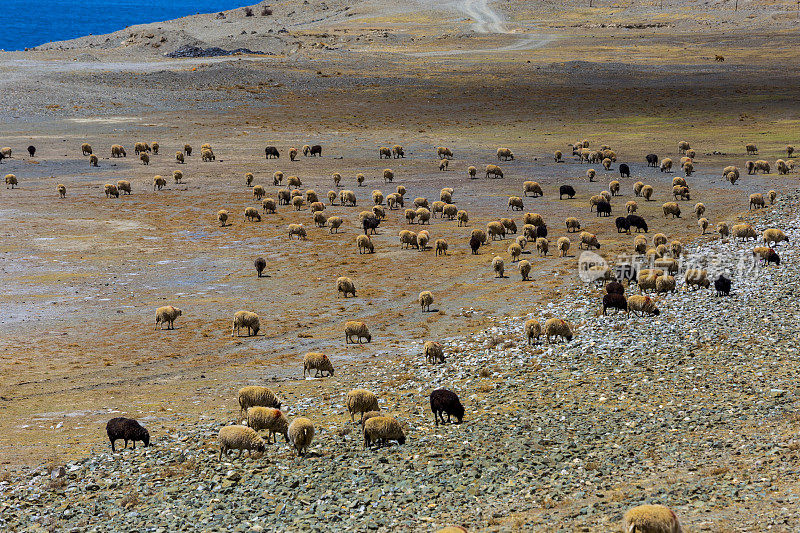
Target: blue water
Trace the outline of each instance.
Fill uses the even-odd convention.
[[[91,34],[98,35],[120,30],[131,25],[168,20],[199,13],[212,13],[256,3],[252,0],[120,0],[112,1],[90,0],[1,0],[3,16],[0,20],[0,50],[19,50],[52,41],[66,40]]]

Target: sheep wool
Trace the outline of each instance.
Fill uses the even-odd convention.
[[[419,294],[418,302],[421,306],[423,312],[430,311],[430,305],[434,302],[434,297],[430,291],[424,291]]]
[[[354,298],[356,295],[356,290],[353,281],[348,277],[343,276],[336,279],[336,283],[337,289],[337,293],[342,293],[346,299],[350,293]]]
[[[161,329],[161,324],[167,324],[167,329],[175,329],[173,324],[177,317],[182,316],[182,310],[173,306],[163,306],[156,309],[155,321],[156,329]]]
[[[538,343],[542,332],[541,326],[537,319],[530,319],[525,322],[524,327],[525,337],[529,346],[535,342]]]
[[[307,451],[313,439],[315,430],[312,422],[308,418],[302,417],[298,417],[289,425],[288,432],[289,439],[298,456],[303,456]]]
[[[353,343],[357,343],[361,344],[362,339],[366,339],[367,344],[371,342],[371,336],[365,323],[358,321],[347,321],[345,324],[345,336],[346,344]]]
[[[426,341],[424,345],[424,350],[425,359],[427,363],[445,363],[445,358],[443,348],[441,344],[437,342],[431,341]]]
[[[625,533],[682,533],[683,531],[677,516],[672,510],[665,506],[661,505],[642,505],[633,508],[627,511],[624,516],[624,529]]]
[[[243,310],[236,312],[233,319],[232,330],[231,336],[240,336],[239,332],[241,328],[247,328],[248,336],[257,335],[260,328],[260,317],[255,313]]]
[[[364,413],[371,411],[379,411],[378,400],[376,395],[369,391],[364,389],[354,389],[347,394],[346,405],[351,417],[351,422],[354,422],[354,415],[358,413],[362,414],[362,421]]]
[[[247,426],[257,432],[259,431],[268,430],[267,443],[276,442],[279,434],[284,436],[286,442],[289,442],[288,431],[288,421],[284,414],[279,409],[267,407],[256,406],[247,409]]]
[[[380,445],[388,443],[388,441],[393,440],[397,441],[400,445],[405,444],[406,438],[402,427],[397,420],[392,417],[384,416],[377,416],[365,421],[363,425],[364,443],[365,448],[369,447],[374,444]]]
[[[572,340],[573,335],[571,326],[565,320],[558,318],[551,318],[546,321],[544,331],[548,343],[552,342],[550,337],[555,338],[560,337],[568,342]]]
[[[244,413],[246,413],[249,408],[258,406],[263,407],[270,407],[280,409],[282,404],[273,391],[267,387],[259,386],[245,386],[238,391],[237,399],[240,406],[240,416]]]
[[[239,454],[236,458],[240,458],[244,450],[248,450],[248,456],[251,457],[254,451],[260,454],[264,452],[266,448],[263,439],[257,434],[255,430],[249,427],[236,425],[222,427],[219,432],[218,439],[220,450],[219,460],[222,461],[223,455],[227,457],[229,450],[238,450]]]

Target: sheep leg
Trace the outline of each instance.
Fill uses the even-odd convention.
[[[111,440],[112,452],[112,453],[115,452],[115,440],[111,439],[109,440]]]

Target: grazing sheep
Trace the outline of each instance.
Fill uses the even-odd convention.
[[[673,202],[667,202],[662,205],[663,212],[665,218],[671,214],[673,218],[680,218],[681,212],[680,208],[677,203]]]
[[[119,198],[119,191],[116,185],[112,184],[105,184],[104,189],[105,194],[108,199],[112,196]],[[16,178],[14,178],[13,175],[9,175],[13,178],[12,189],[14,184],[16,184]],[[9,183],[9,176],[6,176],[6,183]]]
[[[642,189],[641,192],[641,196],[645,198],[646,201],[650,201],[650,199],[653,193],[653,187],[649,185],[645,185]]]
[[[284,189],[280,189],[278,192],[278,205],[289,205],[292,197],[291,191]]]
[[[778,159],[775,165],[778,171],[779,176],[780,175],[784,175],[789,173],[789,169],[787,163],[781,159]]]
[[[246,327],[248,336],[252,336],[257,335],[260,328],[260,319],[258,315],[252,312],[241,310],[235,313],[232,326],[232,336],[241,336],[239,333],[240,328]]]
[[[392,149],[392,153],[395,159],[398,158],[404,158],[405,156],[403,147],[400,145],[393,145]]]
[[[430,239],[430,234],[425,230],[423,230],[418,233],[417,238],[420,252],[427,250],[427,245]]]
[[[639,254],[644,254],[647,248],[647,241],[644,236],[638,235],[640,236],[635,237],[633,247],[634,245],[634,251]]]
[[[226,210],[219,210],[217,214],[217,218],[220,223],[221,227],[225,226],[227,222],[229,214]]]
[[[289,152],[290,161],[295,161],[298,154],[298,151],[296,147],[290,147],[288,154]]]
[[[174,329],[174,322],[178,317],[182,315],[182,310],[173,306],[162,306],[157,308],[155,316],[155,329],[161,329],[161,324],[166,324],[168,330]]]
[[[316,201],[318,202],[312,202],[309,207],[310,212],[313,214],[321,214],[321,212],[325,210],[325,206],[322,202]]]
[[[370,238],[366,235],[362,234],[357,236],[356,241],[359,250],[359,254],[368,253],[374,253],[374,246]]]
[[[657,276],[655,289],[657,293],[675,292],[676,285],[675,278],[670,275]]]
[[[184,156],[183,152],[178,151],[177,153],[176,151],[176,162],[179,164],[183,164],[185,163]]]
[[[445,363],[445,358],[443,348],[441,344],[437,342],[431,341],[425,342],[423,352],[427,363]]]
[[[241,458],[241,455],[244,450],[248,450],[248,457],[252,457],[254,451],[260,454],[264,452],[266,448],[265,443],[255,430],[249,427],[236,425],[222,427],[219,432],[218,439],[220,450],[219,459],[221,462],[223,455],[227,457],[229,450],[239,450],[237,458]]]
[[[514,156],[511,150],[507,148],[497,148],[497,159],[506,161],[510,160],[514,160]]]
[[[747,170],[748,175],[754,174],[756,170],[755,162],[754,162],[750,160],[745,162],[745,167]]]
[[[493,164],[486,165],[486,178],[503,178],[504,176],[502,169],[498,166]]]
[[[653,300],[647,296],[641,295],[633,295],[629,297],[628,296],[627,305],[628,314],[633,313],[639,316],[647,315],[656,316],[660,314],[660,311]],[[655,276],[647,276],[651,278]]]
[[[59,195],[60,198],[65,198],[66,194],[66,189],[65,185],[61,184],[60,183],[57,187],[57,188]]]
[[[266,267],[266,261],[263,257],[258,257],[254,262],[255,269],[257,270],[257,277],[261,278],[263,272]]]
[[[768,194],[768,195],[770,202],[771,205],[774,205],[775,200],[777,196],[777,192],[774,190],[770,190]]]
[[[280,409],[283,404],[271,389],[261,386],[245,386],[238,391],[237,400],[240,406],[240,418],[242,413],[246,413],[249,408],[259,406]]]
[[[365,338],[367,343],[371,343],[371,336],[365,323],[358,321],[347,321],[345,324],[345,332],[346,344],[356,342],[360,344],[362,343],[361,339]],[[354,337],[356,340],[352,341]]]
[[[504,262],[502,258],[496,255],[492,261],[492,268],[496,275],[495,278],[504,278]]]
[[[373,444],[383,445],[387,443],[391,440],[395,440],[401,445],[405,443],[406,438],[401,425],[393,417],[383,416],[375,416],[365,421],[363,425],[364,445],[365,449]]]
[[[572,329],[569,323],[562,319],[558,318],[550,318],[545,322],[544,333],[548,344],[551,343],[551,338],[554,339],[560,337],[568,342],[572,340],[573,336]]]
[[[135,151],[135,155],[139,155],[142,153],[150,152],[151,150],[147,143],[141,142],[135,142],[134,151]]]
[[[94,167],[98,167],[99,165],[99,160],[97,156],[93,154],[93,155],[90,156],[89,161],[90,166]]]
[[[642,196],[642,191],[644,187],[645,186],[643,182],[639,181],[634,184],[633,189],[635,196],[639,197]]]
[[[765,207],[765,201],[763,195],[760,193],[755,193],[750,195],[749,200],[749,209],[757,208],[761,208]]]
[[[340,203],[344,206],[351,206],[356,207],[357,203],[356,197],[354,192],[350,190],[342,190],[340,193]]]
[[[154,155],[158,155],[160,147],[159,143],[157,142],[153,142],[151,146],[152,146],[152,152]]]
[[[559,188],[559,199],[562,200],[564,195],[568,196],[569,199],[573,199],[576,193],[574,188],[569,185],[561,185]]]
[[[202,150],[201,151],[201,159],[204,163],[205,162],[215,161],[215,155],[211,149],[204,149]]]
[[[581,229],[580,223],[578,219],[574,217],[568,217],[565,222],[567,232],[575,232]]]
[[[298,187],[302,186],[302,182],[299,177],[295,176],[289,176],[287,179],[287,186],[290,187]]]
[[[416,218],[418,220],[418,224],[424,224],[426,223],[430,224],[431,212],[427,208],[423,207],[419,207],[415,212]]]
[[[694,171],[694,167],[693,162],[689,161],[687,161],[681,166],[684,171],[685,176],[691,176]]]
[[[160,190],[164,187],[166,186],[166,181],[162,176],[158,175],[156,175],[153,179],[153,189],[156,190]]]
[[[245,174],[246,182],[246,186],[248,187],[252,186],[252,184],[254,180],[254,175],[251,173],[249,172]]]
[[[430,402],[431,410],[434,415],[435,425],[438,426],[440,419],[442,424],[445,424],[444,416],[445,412],[448,416],[447,423],[451,423],[451,415],[457,419],[459,424],[463,422],[464,408],[459,399],[456,393],[446,389],[436,389],[430,393]]]
[[[280,171],[277,171],[273,173],[273,185],[276,186],[280,185],[282,182],[284,177],[284,173]]]
[[[413,247],[419,249],[417,234],[408,230],[400,230],[399,234],[401,245],[401,249],[404,248],[408,249],[409,247]]]
[[[529,192],[534,197],[539,197],[543,196],[543,191],[539,183],[534,181],[525,181],[523,184],[523,188],[524,196],[527,197]]]
[[[440,160],[441,159],[452,158],[453,156],[452,152],[449,148],[443,147],[438,147],[437,150],[437,154]]]
[[[348,294],[352,294],[354,298],[356,295],[356,290],[352,279],[348,277],[343,276],[336,279],[337,294],[342,293],[346,299]]]
[[[123,146],[119,145],[112,145],[111,150],[111,157],[114,158],[126,157],[126,152]]]
[[[739,171],[738,167],[734,166],[730,165],[732,166],[726,166],[723,170],[722,177],[728,179],[728,175],[731,173],[735,173],[735,177],[738,181],[739,175]]]
[[[447,255],[448,243],[443,239],[437,239],[435,242],[435,256],[443,255]]]
[[[777,264],[775,265],[780,265],[780,257],[774,249],[767,247],[755,247],[753,251],[753,257],[757,256],[763,261],[765,265],[771,262]]]
[[[334,376],[334,368],[329,358],[322,353],[316,352],[309,352],[304,356],[303,363],[303,376],[311,375],[311,370],[315,371],[315,377]]]
[[[612,162],[610,158],[605,158],[602,160],[602,164],[604,168],[606,171],[610,170]]]
[[[116,185],[117,189],[120,193],[124,193],[130,195],[132,191],[132,187],[130,182],[126,180],[118,180]],[[156,176],[156,178],[160,178],[160,176]],[[155,184],[154,187],[155,190]]]
[[[354,389],[347,394],[346,405],[351,418],[351,422],[355,423],[354,418],[354,414],[361,413],[361,421],[363,424],[364,414],[370,411],[380,411],[377,398],[375,394],[365,389]]]
[[[255,207],[246,207],[244,214],[245,219],[252,222],[256,221],[260,222],[261,220],[260,215]]]
[[[625,217],[620,216],[615,219],[615,223],[618,233],[623,233],[630,234],[630,229],[631,225],[628,219]]]
[[[769,174],[771,170],[770,164],[764,160],[758,160],[754,162],[754,166],[753,168],[754,172],[761,171],[765,174]]]
[[[771,228],[763,231],[762,236],[765,243],[769,246],[773,246],[779,243],[784,241],[788,243],[790,238],[780,229]]]
[[[668,257],[663,257],[663,254],[662,257],[654,261],[653,266],[658,269],[661,269],[672,275],[676,273],[679,268],[679,264],[676,259]],[[678,258],[682,249],[682,245],[677,241],[673,241],[673,256]]]
[[[749,143],[745,145],[747,155],[756,154],[758,153],[758,149],[756,145],[752,143]]]
[[[191,145],[187,144],[185,144],[183,150],[184,153],[185,151],[186,156],[191,156],[192,152],[192,149]]]
[[[618,311],[627,311],[627,298],[622,294],[612,292],[604,295],[602,301],[602,315],[607,315],[608,309],[615,309]]]
[[[392,182],[394,178],[394,172],[390,169],[386,169],[383,172],[384,183],[390,182]]]
[[[690,145],[687,141],[682,141],[678,143],[679,154],[680,153],[686,153],[686,151],[690,149]]]
[[[508,218],[500,218],[500,222],[504,227],[508,233],[517,234],[517,228],[516,224],[512,219]]]
[[[92,147],[89,143],[84,143],[81,145],[82,155],[86,156],[87,155],[92,155],[93,152]]]
[[[563,155],[561,151],[560,150],[556,150],[554,153],[554,162],[559,163],[559,162],[563,162],[562,157],[563,159]]]
[[[266,194],[266,192],[264,188],[260,185],[257,185],[253,187],[253,195],[256,200],[261,200]]]
[[[453,204],[444,204],[440,201],[438,201],[433,203],[434,214],[438,208],[442,214],[443,218],[445,215],[450,220],[455,219],[459,212],[458,208]]]
[[[439,164],[439,170],[441,171],[445,171],[448,169],[449,165],[449,160],[445,159],[446,160],[441,160]]]
[[[380,147],[379,150],[379,159],[390,159],[391,157],[391,149],[388,147]]]
[[[434,297],[430,291],[424,291],[419,294],[418,298],[418,302],[421,306],[423,312],[430,311],[430,305],[434,302]]]
[[[537,319],[530,319],[525,322],[524,327],[524,332],[528,345],[532,345],[534,342],[538,343],[542,332],[541,326]]]
[[[710,288],[710,282],[707,277],[707,271],[703,269],[688,269],[685,274],[685,280],[687,287],[691,287],[695,290],[699,288]]]
[[[706,234],[706,231],[709,225],[709,221],[708,219],[703,217],[698,220],[698,225],[701,229],[703,235]]]
[[[705,204],[701,203],[697,203],[694,207],[694,212],[698,220],[702,217],[706,210]]]
[[[409,224],[413,224],[415,220],[417,215],[416,210],[412,209],[406,209],[404,213],[405,218]]]
[[[586,175],[589,181],[590,182],[594,182],[594,178],[596,177],[596,170],[592,168],[591,168],[587,170]]]
[[[665,158],[661,161],[660,170],[662,172],[667,172],[667,173],[671,172],[673,161],[669,158]]]
[[[620,187],[620,182],[616,180],[614,180],[609,183],[609,189],[611,193],[612,196],[616,196],[619,195]]]
[[[678,519],[674,512],[666,506],[660,505],[642,505],[633,508],[627,511],[624,516],[624,529],[625,533],[682,533],[682,529]]]
[[[520,245],[515,243],[508,246],[508,252],[511,257],[512,262],[518,262],[522,253],[522,249]]]
[[[665,234],[661,233],[658,233],[653,236],[653,246],[658,246],[664,244],[664,246],[667,242],[667,238]]]
[[[586,231],[582,231],[579,235],[579,248],[583,249],[584,245],[586,249],[593,249],[591,248],[599,249],[600,245],[598,241],[597,236]]]
[[[559,257],[566,257],[570,247],[570,239],[567,237],[560,237],[557,241],[557,247],[559,251]],[[537,249],[539,243],[537,239]]]
[[[378,190],[374,190],[373,192],[372,190],[372,198],[375,205],[382,205],[384,200],[384,197],[382,192]]]
[[[717,225],[717,232],[720,233],[720,234],[723,239],[728,237],[730,233],[730,230],[727,223],[723,222],[722,222]]]
[[[475,179],[476,177],[477,172],[477,168],[474,166],[469,166],[467,170],[469,175],[470,179]]]
[[[277,437],[279,434],[284,436],[286,442],[289,443],[288,428],[288,420],[281,410],[275,408],[256,406],[247,409],[247,427],[251,428],[256,432],[264,430],[268,430],[266,443],[277,443]]]
[[[289,439],[296,451],[298,456],[303,456],[307,451],[312,442],[315,430],[313,424],[308,418],[302,417],[298,417],[292,421],[288,428],[288,433]]]
[[[537,252],[542,256],[546,256],[549,250],[549,243],[546,238],[542,237],[536,238],[536,244]],[[569,247],[569,239],[565,237],[567,240],[566,249],[563,250],[562,249],[559,242],[559,250],[563,251],[563,254],[566,255],[566,251]]]
[[[275,199],[271,198],[265,198],[262,202],[262,207],[264,212],[273,214],[276,213],[277,207],[277,203]]]
[[[291,241],[294,235],[297,235],[299,240],[307,240],[307,233],[305,229],[303,224],[289,224],[287,228],[288,230],[288,235]]]
[[[492,221],[487,224],[487,232],[493,241],[498,237],[502,239],[506,236],[506,228],[501,222],[497,221]]]
[[[145,447],[149,447],[150,437],[148,430],[140,425],[136,420],[130,418],[120,417],[115,417],[108,421],[106,428],[108,437],[112,447],[112,452],[115,452],[115,441],[120,439],[124,440],[124,449],[127,448],[128,441],[132,441],[132,447],[134,450],[136,441],[141,441]]]

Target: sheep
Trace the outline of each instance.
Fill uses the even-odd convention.
[[[404,203],[403,197],[396,193],[390,193],[386,198],[387,204],[390,210],[394,210],[403,207]]]
[[[261,454],[266,450],[265,441],[250,427],[235,425],[222,427],[219,432],[218,439],[220,450],[219,460],[222,461],[223,455],[227,457],[229,450],[239,450],[237,458],[241,458],[241,455],[244,450],[248,450],[248,457],[252,457],[254,451]]]
[[[288,428],[288,437],[298,456],[303,456],[307,451],[312,442],[315,430],[312,422],[308,418],[302,417],[298,417],[292,421]]]
[[[427,341],[424,345],[423,352],[425,357],[426,363],[445,363],[445,358],[443,348],[441,344],[437,342],[431,341]]]
[[[749,209],[757,208],[761,208],[765,207],[765,201],[763,195],[760,193],[755,193],[750,195],[749,200]]]
[[[695,289],[702,288],[710,288],[710,282],[707,277],[707,271],[703,269],[688,269],[685,274],[685,280],[687,287],[691,287]]]
[[[201,151],[201,159],[204,163],[205,162],[215,161],[215,156],[212,150],[208,149],[204,149],[202,150]]]
[[[706,234],[706,231],[709,225],[709,221],[707,218],[703,217],[698,220],[698,225],[701,229],[701,234],[704,235]]]
[[[768,246],[772,246],[776,245],[782,241],[789,242],[789,238],[782,230],[774,228],[770,228],[763,231],[762,236],[765,242]]]
[[[356,197],[354,192],[350,190],[342,190],[340,193],[340,201],[343,206],[351,206],[356,207],[357,203]]]
[[[153,142],[151,146],[152,146],[152,152],[154,155],[158,155],[160,147],[159,143],[157,142]]]
[[[187,144],[185,144],[183,150],[184,153],[185,151],[186,156],[191,156],[192,152],[192,149],[191,145]]]
[[[346,344],[356,342],[360,345],[362,343],[361,339],[365,338],[367,343],[371,343],[371,336],[365,323],[358,321],[347,321],[345,324],[345,331],[344,329]],[[354,337],[356,340],[352,341]]]
[[[572,340],[573,336],[572,329],[569,323],[562,319],[558,318],[550,318],[545,322],[544,333],[548,344],[551,343],[551,338],[555,339],[560,337],[568,342]]]
[[[655,250],[655,259],[659,259],[666,256],[667,254],[667,248],[666,244],[662,244],[658,246],[657,246]]]
[[[108,199],[112,196],[119,198],[119,191],[116,185],[112,184],[105,184],[104,189],[105,194]],[[13,178],[13,181],[12,185],[16,183],[16,178]],[[9,176],[6,176],[6,182],[8,183]]]
[[[156,175],[153,179],[153,189],[156,190],[156,189],[160,190],[164,187],[166,186],[166,181],[162,176],[158,175]]]
[[[633,508],[627,511],[624,516],[624,529],[625,533],[682,533],[682,529],[678,519],[674,512],[666,506],[660,505],[642,505]]]
[[[460,212],[457,207],[453,204],[445,204],[442,208],[442,215],[447,217],[449,220],[453,220],[458,216]],[[463,214],[466,214],[465,210]]]
[[[543,196],[543,191],[539,183],[534,181],[525,181],[523,184],[523,193],[526,198],[530,192],[532,197],[539,197]]]
[[[770,190],[768,193],[768,195],[770,202],[771,205],[774,205],[775,200],[777,197],[777,192],[774,190]]]
[[[498,166],[493,164],[486,165],[486,178],[503,178],[504,176],[502,169]]]
[[[464,408],[459,399],[456,393],[446,389],[436,389],[430,393],[430,402],[431,410],[434,415],[435,425],[438,426],[440,419],[442,424],[445,424],[444,416],[445,412],[448,416],[447,423],[451,423],[451,415],[457,419],[459,424],[462,423],[464,415]]]
[[[374,246],[371,240],[367,235],[362,234],[357,236],[356,241],[359,250],[359,254],[368,253],[374,253]]]
[[[791,145],[787,145],[785,148],[785,149],[787,153],[787,158],[791,158],[795,150],[795,148]]]
[[[474,166],[469,166],[467,170],[470,179],[475,179],[477,172],[477,168]]]
[[[610,170],[612,162],[610,158],[605,158],[602,160],[602,164],[604,168],[606,171]]]
[[[304,356],[303,363],[303,376],[305,377],[307,372],[311,376],[311,370],[315,371],[315,377],[319,377],[334,376],[334,368],[329,358],[324,354],[317,352],[309,352]]]
[[[372,198],[375,205],[382,205],[384,200],[384,196],[382,192],[378,190],[374,190],[373,192],[372,190]]]
[[[508,218],[500,218],[500,222],[504,227],[508,233],[517,234],[517,228],[516,224],[512,219]]]
[[[629,315],[632,312],[637,315],[641,316],[645,315],[656,316],[660,314],[660,311],[653,300],[647,296],[641,295],[633,295],[627,298],[627,310]]]
[[[402,197],[404,197],[406,193],[407,192],[405,187],[402,185],[398,185],[396,188],[396,193]]]
[[[391,149],[388,147],[380,147],[379,150],[379,159],[385,159],[383,158],[390,159],[391,157]]]
[[[417,234],[408,230],[400,230],[399,234],[401,245],[401,249],[404,248],[408,249],[409,247],[413,247],[419,249]]]
[[[664,158],[661,162],[660,167],[660,171],[669,173],[671,170],[673,163],[673,161],[669,158]]]
[[[327,221],[328,225],[330,229],[330,233],[338,233],[338,228],[342,225],[343,221],[342,217],[335,216],[331,216]]]
[[[658,246],[664,244],[666,244],[667,240],[667,238],[665,234],[661,233],[658,233],[653,236],[652,242],[653,240],[653,246]]]
[[[609,189],[611,193],[612,196],[616,196],[619,195],[620,187],[620,182],[616,180],[614,180],[609,183]]]
[[[755,163],[750,160],[745,162],[745,167],[747,170],[748,175],[754,174],[756,170]]]
[[[618,311],[627,311],[627,300],[624,294],[620,294],[615,292],[604,294],[602,301],[602,315],[607,315],[608,309],[615,309]]]
[[[745,145],[747,155],[756,154],[758,153],[758,149],[756,145],[752,143],[749,143]]]
[[[420,251],[424,251],[427,249],[427,245],[430,239],[430,234],[425,230],[421,230],[417,236],[419,248]]]
[[[522,247],[517,243],[513,243],[508,248],[508,252],[511,257],[512,262],[518,262],[522,253]]]
[[[127,155],[125,150],[123,146],[114,144],[116,145],[112,145],[111,150],[111,157],[114,158],[126,157]]]
[[[604,197],[600,195],[592,195],[589,200],[590,206],[590,212],[601,202],[605,201]]]
[[[770,165],[767,161],[763,160],[758,160],[754,162],[754,168],[753,166],[754,173],[760,170],[765,174],[769,174],[771,169]]]
[[[635,194],[635,196],[640,197],[642,192],[642,190],[645,186],[643,182],[639,181],[637,181],[633,186],[633,190]]]
[[[439,158],[439,159],[443,159],[452,158],[453,156],[452,152],[449,148],[441,146],[437,148],[437,154]]]
[[[667,202],[662,205],[663,212],[665,218],[671,214],[673,218],[680,218],[681,212],[680,208],[677,203],[673,202]]]
[[[390,182],[392,182],[394,178],[394,172],[390,169],[384,169],[383,174],[384,181],[385,183]]]
[[[358,173],[356,176],[357,186],[359,187],[363,186],[364,180],[365,182],[365,177],[363,173]]]
[[[393,156],[395,159],[400,158],[404,158],[405,156],[403,147],[400,145],[393,145],[392,148],[392,152]]]
[[[559,251],[559,257],[566,257],[570,247],[570,239],[567,237],[560,237],[557,241],[557,247]],[[539,241],[537,238],[537,249],[539,249]],[[544,254],[542,255],[546,255],[546,248]]]
[[[281,410],[275,408],[256,406],[247,409],[247,427],[251,428],[256,432],[264,430],[268,430],[266,443],[277,443],[277,437],[279,434],[284,436],[286,442],[289,443],[288,428],[288,420]]]
[[[567,232],[575,232],[581,229],[581,225],[578,219],[574,217],[568,217],[565,222]]]
[[[354,414],[361,413],[361,421],[363,424],[364,414],[370,411],[379,411],[378,399],[374,393],[364,389],[355,389],[348,392],[346,399],[346,405],[351,418],[351,422],[355,423],[354,418]]]
[[[487,233],[481,229],[477,228],[472,230],[471,237],[478,239],[481,245],[487,244],[488,240]]]
[[[295,176],[289,176],[287,179],[287,186],[290,187],[298,187],[302,186],[302,182],[299,177]]]
[[[497,148],[497,159],[506,161],[510,160],[514,160],[514,156],[511,150],[507,148]]]
[[[260,257],[254,261],[254,266],[257,271],[257,277],[261,278],[263,272],[266,267],[266,261],[264,258]]]
[[[291,204],[294,206],[297,211],[300,211],[305,202],[302,196],[294,196],[291,200]]]
[[[430,224],[431,212],[427,208],[423,207],[419,207],[415,212],[417,221],[418,219],[418,224],[424,224],[426,223]]]
[[[82,143],[81,148],[82,151],[82,155],[86,156],[87,155],[92,155],[93,152],[92,147],[89,143]]]
[[[496,275],[495,278],[504,278],[504,262],[502,258],[497,255],[492,261],[492,268]]]
[[[238,391],[237,396],[237,400],[240,406],[240,418],[250,407],[259,406],[280,409],[282,405],[281,401],[270,388],[260,386],[245,386]]]
[[[184,156],[183,152],[178,151],[177,153],[176,151],[176,162],[179,164],[183,164],[185,163]]]
[[[413,224],[415,219],[417,215],[416,210],[412,209],[406,209],[404,213],[405,218],[409,224]]]
[[[675,278],[670,275],[663,275],[657,277],[655,290],[659,293],[671,292],[675,292],[676,285]]]
[[[689,161],[687,161],[681,166],[684,171],[685,176],[691,176],[694,171],[694,167],[693,162]]]
[[[135,142],[134,149],[135,155],[140,155],[141,153],[150,152],[151,150],[149,146],[147,143],[141,142]]]
[[[730,230],[727,223],[723,222],[722,222],[717,225],[717,232],[720,233],[720,234],[723,239],[728,237],[730,233]]]
[[[137,440],[143,442],[144,447],[148,447],[150,442],[150,436],[148,430],[140,425],[138,421],[130,418],[120,417],[115,417],[108,421],[106,427],[107,435],[110,441],[112,448],[112,452],[115,452],[115,441],[120,439],[124,440],[124,449],[127,448],[128,441],[132,441],[132,448],[135,449],[135,444]]]
[[[628,219],[625,217],[620,216],[615,219],[615,223],[618,233],[623,233],[630,234],[630,229],[631,225]]]
[[[611,212],[611,206],[609,202],[604,200],[597,203],[596,210],[597,216],[610,216]]]
[[[375,416],[365,421],[363,425],[364,445],[365,449],[373,444],[384,444],[391,440],[395,440],[401,445],[405,443],[406,438],[401,425],[393,417],[383,416]]]
[[[501,222],[497,221],[492,221],[487,224],[487,232],[493,241],[498,237],[502,239],[506,236],[506,228]]]
[[[298,150],[296,147],[292,147],[289,149],[289,153],[290,161],[295,161],[298,154]]]
[[[542,331],[541,326],[537,319],[528,319],[524,324],[524,331],[525,337],[529,346],[533,344],[534,342],[539,343],[539,339],[541,335]]]
[[[739,171],[738,167],[734,166],[730,165],[732,166],[726,166],[723,170],[722,177],[728,180],[728,176],[730,173],[734,173],[736,178],[732,183],[739,179]]]
[[[221,227],[225,227],[229,215],[227,211],[225,210],[219,210],[217,214],[217,218],[220,223]]]
[[[564,195],[567,195],[569,199],[573,199],[576,193],[575,190],[572,186],[568,185],[561,185],[559,188],[559,199],[562,200]]]
[[[92,167],[98,167],[99,165],[99,160],[97,156],[93,154],[93,155],[90,156],[89,161],[89,165]]]
[[[586,249],[590,249],[594,248],[599,249],[600,245],[598,241],[597,236],[586,231],[582,231],[579,235],[579,248],[583,248],[585,246]]]
[[[247,329],[248,336],[253,336],[257,335],[260,328],[260,317],[255,313],[243,310],[241,310],[236,312],[233,319],[231,336],[241,336],[239,333],[240,328],[246,327]]]
[[[549,243],[546,238],[542,237],[536,238],[536,248],[538,253],[542,256],[546,256],[549,250]],[[567,242],[567,251],[569,247],[569,245]],[[560,246],[558,250],[561,250]]]
[[[690,149],[690,145],[687,141],[682,141],[678,143],[679,154],[680,153],[686,153],[686,151]]]
[[[278,205],[289,205],[292,197],[291,191],[284,189],[280,189],[278,192]]]
[[[458,221],[458,226],[460,227],[465,226],[467,225],[469,221],[469,217],[467,211],[463,210],[458,210],[456,214],[456,217]]]
[[[312,202],[309,207],[310,212],[313,214],[322,214],[321,211],[322,213],[325,209],[325,205],[321,202],[317,201],[318,202]]]
[[[352,294],[354,298],[356,295],[356,290],[352,279],[348,277],[343,276],[336,279],[337,295],[341,292],[346,299],[348,294]]]
[[[562,157],[563,159],[563,155],[561,151],[560,150],[556,150],[554,153],[554,162],[556,163],[563,162]]]
[[[775,265],[780,265],[780,257],[774,249],[767,247],[755,247],[753,250],[753,255],[754,257],[758,256],[764,263],[765,265],[771,262],[777,264]]]
[[[435,256],[443,255],[447,255],[448,243],[443,239],[437,239],[435,242]]]
[[[439,166],[438,166],[440,171],[445,171],[448,169],[449,165],[449,160],[445,159],[440,161]]]
[[[284,176],[283,172],[279,171],[277,171],[273,173],[273,185],[276,186],[280,185],[282,183]]]
[[[778,171],[778,174],[781,175],[788,174],[789,170],[788,166],[784,160],[780,159],[778,159],[775,165]]]
[[[288,235],[291,241],[294,235],[297,235],[299,240],[307,240],[307,233],[305,229],[303,224],[289,224],[287,228],[288,230]]]
[[[256,221],[260,222],[262,218],[255,207],[246,207],[244,214],[245,219],[252,222]]]
[[[176,307],[169,305],[171,306],[162,306],[157,308],[155,316],[155,329],[161,329],[161,324],[166,324],[168,330],[174,329],[174,322],[178,317],[182,315],[182,310]]]

